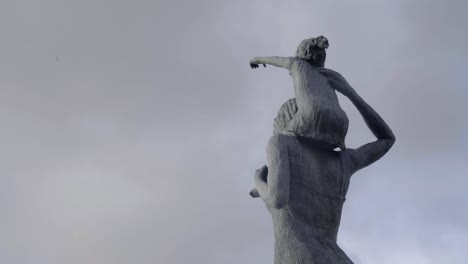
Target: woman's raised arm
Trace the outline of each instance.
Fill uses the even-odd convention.
[[[290,177],[287,136],[281,135],[274,135],[269,141],[267,149],[267,153],[268,167],[264,166],[256,172],[255,181],[256,189],[260,197],[262,197],[269,208],[281,209],[287,205],[289,200]]]
[[[376,141],[368,143],[356,149],[348,149],[352,163],[352,173],[371,164],[379,159],[388,152],[388,151],[393,145],[396,139],[392,131],[388,125],[372,107],[366,103],[348,83],[339,73],[327,69],[323,69],[319,71],[327,77],[332,87],[350,99],[362,116],[366,124],[377,139]]]

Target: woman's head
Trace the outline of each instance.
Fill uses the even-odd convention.
[[[319,108],[316,108],[314,113],[309,113],[304,117],[304,113],[299,111],[295,98],[291,98],[282,104],[274,121],[273,128],[273,134],[281,134],[285,135],[298,136],[315,145],[330,149],[334,149],[338,147],[344,150],[345,148],[345,138],[347,133],[349,120],[348,119],[345,112],[338,106],[337,108],[331,108],[318,104]],[[311,119],[309,114],[312,114],[313,118]]]
[[[296,57],[298,57],[308,61],[314,66],[319,67],[324,67],[326,57],[326,53],[325,49],[327,49],[329,45],[327,38],[323,37],[324,36],[320,36],[316,38],[305,39],[301,42],[298,47],[296,51]]]

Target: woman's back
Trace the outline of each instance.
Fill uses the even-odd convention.
[[[346,170],[346,165],[342,153],[317,147],[312,143],[298,137],[282,135],[274,135],[269,143],[270,147],[279,148],[286,148],[289,156],[290,192],[288,205],[280,209],[269,208],[273,218],[275,234],[275,252],[280,252],[275,257],[275,263],[352,263],[336,243],[342,208],[349,182],[349,176]]]

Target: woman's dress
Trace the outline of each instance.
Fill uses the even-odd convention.
[[[275,242],[275,264],[349,264],[353,263],[340,248],[337,244],[337,237],[343,204],[349,184],[350,172],[348,168],[349,163],[346,150],[342,151],[336,151],[318,148],[299,137],[276,134],[270,140],[267,147],[268,164],[270,171],[277,169],[281,160],[288,159],[290,182],[289,200],[287,205],[280,209],[268,207],[273,219]]]

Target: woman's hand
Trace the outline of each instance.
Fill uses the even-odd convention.
[[[258,169],[256,170],[254,178],[255,184],[257,187],[249,192],[249,194],[252,198],[256,198],[261,197],[259,192],[258,189],[259,188],[265,188],[267,183],[268,167],[265,165]]]
[[[260,196],[257,190],[258,189],[253,188],[255,189],[252,189],[249,193],[249,195],[253,198],[259,198]]]
[[[268,167],[265,165],[258,169],[256,170],[255,175],[255,181],[256,183],[260,182],[267,183]]]

